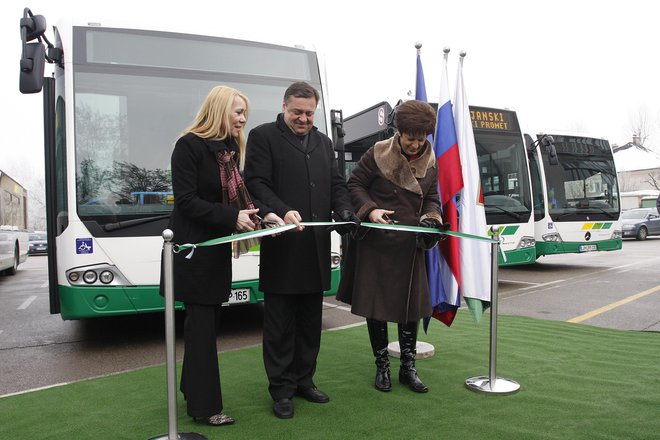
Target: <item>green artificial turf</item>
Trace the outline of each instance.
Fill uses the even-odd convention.
[[[199,432],[210,439],[558,439],[636,439],[660,439],[660,333],[622,331],[521,317],[499,316],[497,375],[520,382],[521,390],[511,396],[478,393],[467,389],[464,381],[470,377],[489,374],[489,333],[488,316],[476,327],[468,312],[461,311],[450,329],[434,320],[427,335],[420,334],[420,340],[434,344],[435,356],[417,362],[419,375],[431,390],[426,394],[416,394],[397,382],[398,360],[392,358],[393,388],[389,393],[378,392],[373,386],[375,369],[365,326],[324,333],[315,382],[332,397],[329,404],[314,404],[294,397],[295,417],[287,421],[273,417],[261,355],[261,346],[219,354],[225,412],[238,420],[234,426],[214,427],[194,423],[185,413],[185,405],[178,392],[178,432]],[[0,399],[0,439],[146,439],[168,431],[165,366],[158,366]],[[394,337],[395,327],[390,325],[390,333]]]

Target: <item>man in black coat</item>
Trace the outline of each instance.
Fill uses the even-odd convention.
[[[260,288],[265,294],[263,340],[264,363],[269,382],[269,391],[274,401],[273,410],[277,417],[290,419],[293,415],[292,395],[297,394],[312,402],[324,403],[329,401],[329,397],[315,387],[313,380],[320,343],[323,291],[330,289],[330,234],[325,227],[304,227],[299,224],[303,221],[329,221],[333,210],[341,220],[359,222],[353,213],[345,182],[338,171],[331,140],[312,125],[319,100],[319,92],[306,82],[296,82],[286,90],[283,102],[283,113],[279,114],[275,122],[264,124],[251,130],[248,137],[245,170],[245,182],[250,193],[271,209],[287,223],[294,223],[299,226],[293,231],[262,239],[260,255]]]

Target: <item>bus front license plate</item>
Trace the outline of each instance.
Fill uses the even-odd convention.
[[[579,248],[579,252],[586,252],[597,251],[597,245],[593,244],[588,244],[590,245],[580,245]]]
[[[250,303],[250,288],[244,288],[242,289],[231,289],[229,298],[227,302],[223,303],[223,305],[229,305],[245,303]]]
[[[225,302],[221,304],[224,306],[230,306],[236,304],[244,304],[250,302],[250,289],[232,289],[229,293],[229,299]]]

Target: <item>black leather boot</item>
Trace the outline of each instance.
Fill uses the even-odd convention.
[[[369,319],[367,319],[367,326],[376,366],[375,387],[380,391],[387,392],[391,390],[391,384],[388,351],[388,335],[387,322]]]
[[[415,392],[422,393],[428,392],[428,388],[419,378],[415,366],[416,348],[418,325],[418,321],[404,324],[398,324],[398,330],[400,350],[401,355],[400,358],[399,383],[408,385],[411,390]]]

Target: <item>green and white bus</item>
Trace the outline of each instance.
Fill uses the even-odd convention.
[[[503,266],[507,265],[530,264],[536,262],[536,253],[534,233],[534,220],[532,214],[532,188],[530,182],[530,171],[526,156],[524,140],[516,112],[512,110],[497,108],[470,106],[470,111],[477,152],[487,225],[498,226],[501,240],[501,248],[504,255],[499,255],[499,264]]]
[[[501,246],[503,253],[499,257],[499,265],[534,264],[536,258],[530,177],[523,137],[516,113],[510,110],[474,106],[470,106],[470,110],[478,158],[488,231],[484,231],[484,235],[488,234],[492,225],[499,226],[502,241]],[[348,177],[363,154],[377,141],[389,138],[395,131],[392,120],[393,108],[386,102],[382,102],[344,119],[343,124],[345,135],[345,172]]]
[[[280,111],[284,91],[293,81],[306,80],[324,95],[324,86],[316,53],[305,49],[227,38],[108,26],[104,23],[57,23],[52,44],[45,36],[46,20],[26,9],[21,24],[23,47],[20,87],[25,94],[43,92],[46,162],[47,226],[50,242],[49,274],[51,313],[60,313],[63,320],[158,311],[163,310],[164,302],[158,291],[163,231],[167,226],[173,203],[169,164],[174,143],[183,129],[190,124],[205,97],[214,86],[222,84],[239,89],[250,98],[251,108],[247,129],[273,120]],[[258,248],[234,261],[234,280],[230,304],[254,303],[264,300],[258,288]],[[336,237],[328,263],[333,266],[333,292],[337,286],[339,274],[339,241]],[[331,130],[323,97],[317,110],[316,126],[326,133]],[[53,77],[44,78],[44,59],[53,65]]]
[[[534,197],[534,213],[536,248],[537,257],[556,254],[619,250],[622,246],[622,227],[620,221],[620,201],[617,177],[612,150],[608,140],[574,133],[546,133],[537,135],[536,140],[525,134],[532,179]]]

